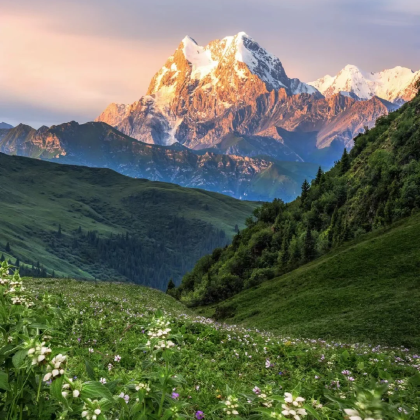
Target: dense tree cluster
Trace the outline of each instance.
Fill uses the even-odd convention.
[[[190,305],[207,304],[225,299],[245,289],[290,271],[342,244],[372,230],[384,227],[420,209],[420,94],[413,101],[405,105],[399,110],[379,119],[374,129],[368,130],[356,137],[354,147],[350,152],[344,150],[342,157],[329,172],[325,173],[320,169],[310,185],[306,180],[302,186],[301,196],[288,205],[277,199],[258,208],[247,221],[247,228],[237,234],[234,238],[232,244],[224,249],[217,249],[200,260],[192,271],[184,276],[181,286],[171,293]]]
[[[99,280],[128,281],[161,289],[166,290],[170,279],[173,286],[180,283],[182,277],[187,271],[192,269],[197,260],[217,247],[226,246],[229,241],[224,231],[216,229],[213,225],[200,220],[187,220],[182,217],[175,216],[168,219],[165,224],[149,231],[147,235],[138,233],[112,234],[108,236],[100,235],[95,231],[84,231],[81,227],[71,232],[63,231],[61,224],[56,231],[44,231],[39,233],[39,238],[43,240],[48,251],[59,258],[80,266],[80,275],[71,277],[87,278],[87,274]],[[56,277],[56,272],[47,272],[39,262],[33,263],[25,261],[23,265],[18,256],[9,263],[19,269],[21,276],[42,277]],[[14,255],[14,251],[8,242],[5,247],[10,255]],[[67,276],[62,271],[59,276]]]
[[[228,242],[224,232],[216,229],[210,224],[197,220],[193,223],[181,217],[172,217],[167,223],[146,236],[138,234],[129,233],[106,236],[100,235],[94,231],[84,232],[80,226],[76,231],[63,232],[60,225],[57,232],[43,232],[40,236],[48,245],[48,249],[52,254],[73,264],[77,264],[81,268],[80,278],[86,277],[85,272],[99,280],[128,281],[161,289],[166,290],[170,278],[178,285],[184,273],[191,269],[199,258],[219,246],[225,246]]]

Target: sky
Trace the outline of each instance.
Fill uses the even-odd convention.
[[[288,75],[308,82],[328,74],[334,75],[347,64],[354,64],[366,71],[378,71],[399,65],[420,70],[420,0],[146,0],[0,0],[0,120],[15,125],[22,122],[37,128],[42,125],[50,126],[73,120],[81,123],[93,120],[111,103],[132,103],[146,93],[149,82],[187,34],[201,45],[243,31],[252,37],[263,47],[280,58]]]

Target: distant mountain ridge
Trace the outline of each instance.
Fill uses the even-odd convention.
[[[154,181],[172,182],[185,187],[200,188],[215,192],[219,192],[236,198],[260,201],[267,201],[279,197],[289,202],[298,194],[301,184],[305,178],[312,179],[316,172],[318,165],[301,162],[282,162],[275,159],[277,149],[273,148],[274,157],[260,156],[249,157],[245,156],[226,155],[217,150],[196,152],[177,143],[167,146],[147,144],[128,137],[116,129],[104,123],[92,122],[80,125],[74,121],[56,126],[44,127],[36,130],[29,126],[21,124],[13,129],[0,133],[0,152],[63,163],[95,167],[110,168],[122,174],[135,178],[144,178]]]
[[[375,73],[368,73],[353,65],[348,65],[334,77],[327,75],[309,84],[321,92],[324,96],[329,97],[339,93],[348,94],[357,99],[366,100],[370,99],[376,96],[380,98],[399,105],[411,100],[416,95],[415,82],[420,79],[420,70],[416,72],[410,69],[399,66],[392,69],[388,69]]]
[[[0,122],[0,130],[7,129],[5,130],[13,128],[13,126],[9,124],[4,122]]]

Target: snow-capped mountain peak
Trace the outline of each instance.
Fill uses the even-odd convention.
[[[235,76],[244,81],[249,78],[249,73],[258,77],[266,86],[267,90],[285,88],[289,94],[305,93],[315,93],[316,89],[295,79],[289,79],[279,59],[259,45],[254,39],[244,32],[239,32],[238,34],[213,41],[205,46],[201,46],[190,36],[184,37],[176,51],[156,75],[151,84],[148,91],[149,96],[154,94],[169,84],[174,85],[180,72],[184,72],[187,79],[195,85],[198,81],[204,85],[210,83],[214,85],[220,82],[221,77],[224,72],[225,78],[230,79]]]
[[[223,136],[235,132],[250,135],[265,133],[277,137],[276,130],[280,126],[287,130],[315,131],[335,120],[341,112],[349,110],[348,116],[332,124],[347,132],[355,132],[378,116],[388,112],[389,108],[375,97],[367,104],[359,103],[359,99],[369,99],[378,94],[383,80],[391,80],[394,88],[399,87],[399,77],[413,77],[404,68],[381,72],[382,76],[363,72],[356,66],[348,65],[335,76],[327,76],[309,85],[288,76],[280,60],[243,31],[235,35],[215,40],[203,46],[190,36],[184,37],[178,47],[152,79],[146,95],[131,105],[112,104],[96,119],[118,128],[125,134],[144,142],[163,145],[168,145],[178,142],[187,147],[199,149],[215,147]],[[335,131],[325,131],[323,139],[319,144],[326,145],[336,136]],[[386,97],[403,97],[399,93],[386,89]],[[323,98],[320,91],[331,98]],[[409,95],[410,91],[407,87],[405,97]],[[344,140],[351,143],[351,137]],[[366,112],[361,117],[358,112]]]
[[[309,84],[319,90],[324,96],[329,97],[341,92],[343,92],[355,95],[362,100],[366,100],[370,99],[374,96],[399,104],[411,99],[415,95],[414,83],[419,77],[420,73],[404,67],[398,66],[394,68],[375,73],[371,73],[365,72],[356,66],[348,64],[336,76],[332,77],[328,75]]]

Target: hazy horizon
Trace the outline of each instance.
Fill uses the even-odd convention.
[[[74,119],[81,123],[95,119],[110,102],[131,103],[138,99],[146,92],[149,82],[187,34],[205,46],[209,41],[244,31],[254,38],[259,44],[280,58],[288,75],[309,82],[327,74],[334,75],[347,64],[353,64],[366,71],[374,72],[399,65],[416,70],[420,70],[420,3],[413,0],[372,0],[368,1],[324,0],[296,0],[279,3],[274,0],[262,0],[258,2],[242,0],[204,2],[159,0],[151,4],[145,1],[123,0],[117,3],[107,0],[63,0],[59,2],[48,0],[4,0],[0,9],[0,32],[3,42],[0,46],[0,56],[3,60],[0,72],[0,121],[15,125],[21,122],[37,128],[42,125],[60,124]]]

